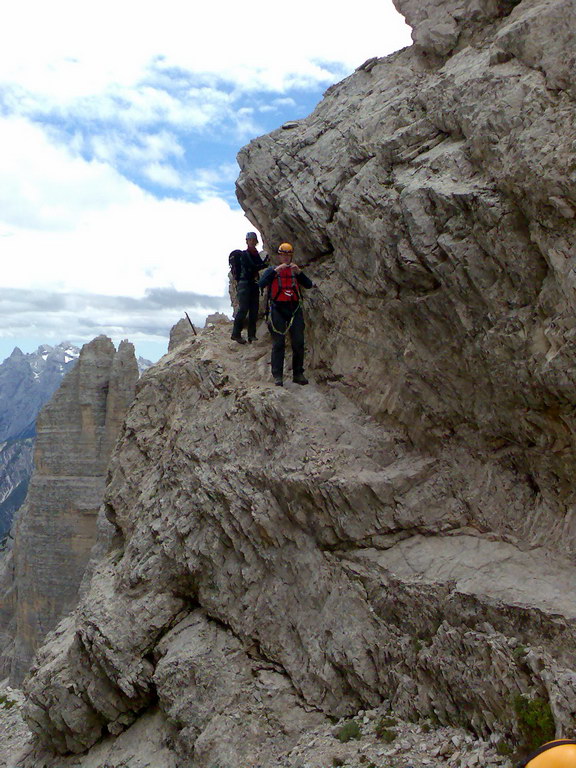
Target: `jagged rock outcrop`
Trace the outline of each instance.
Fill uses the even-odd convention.
[[[247,764],[276,765],[300,737],[330,716],[345,716],[388,699],[396,714],[463,721],[480,733],[518,733],[513,701],[524,695],[550,700],[560,727],[568,727],[576,707],[574,597],[569,590],[575,569],[565,558],[548,559],[545,549],[530,553],[480,534],[469,522],[474,513],[488,517],[526,502],[526,489],[514,489],[512,472],[461,456],[463,464],[457,473],[451,453],[435,457],[413,447],[399,428],[377,423],[350,400],[346,385],[275,388],[266,382],[269,349],[262,342],[238,353],[228,338],[228,328],[216,325],[174,350],[143,378],[112,463],[106,499],[107,515],[118,529],[117,546],[99,566],[74,622],[68,621],[40,652],[28,686],[27,719],[44,743],[57,752],[82,752],[108,733],[116,734],[158,702],[180,765],[203,766],[234,759]],[[494,492],[483,498],[478,489],[489,470]]]
[[[181,318],[171,329],[168,347],[168,351],[171,351],[195,335],[195,328],[193,329],[190,321],[186,318]]]
[[[50,398],[61,382],[63,377],[75,364],[80,350],[67,341],[56,346],[42,345],[34,353],[24,354],[17,346],[10,356],[0,364],[0,541],[8,534],[15,513],[24,501],[32,470],[32,457],[36,418],[41,408]]]
[[[118,534],[74,617],[61,624],[39,655],[27,688],[27,717],[42,750],[80,753],[110,735],[138,725],[140,713],[157,714],[178,766],[204,768],[215,764],[282,765],[302,733],[325,727],[328,719],[387,704],[401,716],[461,724],[481,735],[497,734],[521,744],[530,701],[561,736],[572,732],[576,716],[575,468],[574,241],[576,222],[574,92],[574,50],[567,32],[552,33],[559,11],[572,31],[573,6],[567,0],[469,3],[397,1],[414,25],[416,45],[383,60],[372,60],[330,91],[311,117],[253,142],[240,155],[239,199],[271,248],[288,239],[320,289],[311,293],[306,307],[314,385],[270,387],[267,343],[240,348],[228,340],[226,327],[209,327],[196,338],[175,338],[170,353],[142,379],[111,466],[105,509]],[[33,768],[47,757],[36,751],[21,764]]]
[[[27,671],[35,650],[46,634],[76,604],[78,588],[96,538],[96,517],[103,498],[107,464],[133,394],[138,372],[133,345],[122,341],[117,352],[110,339],[101,336],[83,347],[77,366],[67,375],[56,393],[38,416],[33,474],[25,506],[20,513],[15,527],[13,548],[2,564],[2,587],[0,591],[0,616],[1,636],[0,677],[9,674],[13,681],[19,681]]]

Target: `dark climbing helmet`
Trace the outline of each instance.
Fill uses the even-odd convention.
[[[526,761],[520,764],[517,768],[576,768],[576,739],[562,739],[549,742],[543,745],[529,756]]]

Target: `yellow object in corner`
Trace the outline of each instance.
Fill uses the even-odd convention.
[[[566,744],[566,740],[556,740],[543,745],[541,752],[525,763],[525,768],[576,768],[576,742]]]

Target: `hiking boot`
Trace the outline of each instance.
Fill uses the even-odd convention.
[[[245,344],[247,343],[245,339],[241,336],[236,336],[232,335],[231,338],[233,340],[239,343],[240,344]]]
[[[293,382],[302,385],[306,385],[309,383],[305,376],[302,374],[298,374],[293,377]]]
[[[275,378],[274,382],[276,386],[283,387],[283,379],[279,377],[278,377],[276,378]]]
[[[255,337],[248,337],[248,343],[253,343],[253,342],[257,341],[257,337],[253,336]]]

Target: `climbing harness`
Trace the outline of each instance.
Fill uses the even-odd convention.
[[[301,301],[298,301],[295,309],[290,318],[285,330],[283,331],[278,330],[275,326],[272,319],[272,313],[268,311],[267,319],[271,330],[280,335],[287,335],[291,327],[296,314],[301,306]]]
[[[269,324],[271,330],[280,335],[287,335],[293,323],[295,317],[301,306],[301,295],[297,280],[292,271],[287,269],[281,271],[275,275],[273,280],[268,289],[268,293],[265,317]],[[282,331],[276,328],[272,319],[271,306],[273,301],[278,305],[294,302],[296,296],[297,302],[284,331]],[[286,247],[291,247],[286,244]]]

